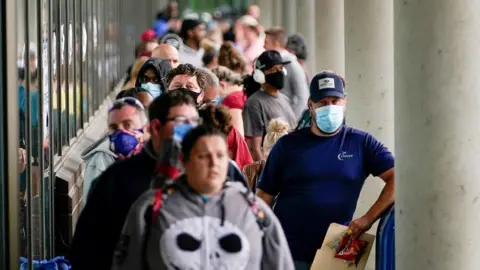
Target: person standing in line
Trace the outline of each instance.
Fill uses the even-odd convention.
[[[179,53],[177,49],[173,46],[169,44],[159,44],[152,53],[152,58],[154,58],[165,59],[169,61],[172,67],[172,68],[176,68],[180,64],[179,59]]]
[[[185,136],[181,144],[182,162],[185,172],[171,184],[156,190],[152,189],[144,193],[133,205],[129,213],[112,261],[114,270],[150,269],[155,270],[178,269],[186,270],[191,269],[217,270],[235,269],[258,270],[262,269],[283,270],[294,270],[294,264],[283,232],[278,220],[266,204],[243,186],[228,180],[228,149],[225,135],[220,131],[207,125],[202,125],[192,129]]]
[[[171,65],[169,61],[164,59],[151,58],[145,62],[138,72],[137,79],[134,87],[140,87],[146,90],[154,99],[166,91],[167,87],[164,80],[165,77],[172,69]]]
[[[243,53],[236,49],[232,41],[224,42],[220,48],[218,56],[218,66],[224,66],[237,73],[243,76],[249,74],[248,69],[247,60]]]
[[[286,47],[288,51],[296,56],[298,61],[302,67],[305,73],[307,84],[310,82],[310,73],[307,66],[308,48],[307,48],[304,36],[298,33],[291,35],[288,38],[287,45]]]
[[[129,210],[135,201],[146,191],[151,188],[151,181],[154,175],[158,157],[165,154],[165,142],[172,137],[174,128],[183,125],[197,125],[200,120],[195,102],[190,94],[185,91],[169,91],[156,98],[150,106],[148,114],[151,139],[145,145],[140,153],[129,158],[116,162],[105,170],[95,181],[90,190],[87,202],[77,222],[74,236],[70,248],[69,259],[73,269],[82,270],[98,270],[111,269],[115,246],[119,240],[123,225]]]
[[[227,108],[221,105],[217,106],[212,104],[208,104],[198,111],[202,119],[202,124],[212,126],[217,129],[221,131],[225,134],[227,141],[228,149],[228,153],[231,160],[235,162],[239,169],[242,170],[244,166],[253,163],[253,160],[249,151],[248,146],[245,140],[241,135],[237,129],[232,125],[232,119],[230,114]]]
[[[139,153],[142,150],[145,134],[144,126],[145,127],[147,119],[143,105],[137,99],[130,97],[125,97],[115,101],[109,110],[107,121],[109,132],[102,138],[89,147],[83,152],[81,157],[84,161],[86,165],[85,169],[83,187],[83,203],[85,206],[90,188],[94,184],[94,180],[99,176],[110,166],[117,160],[122,160]]]
[[[256,19],[249,15],[245,15],[238,19],[239,31],[242,31],[244,39],[243,44],[243,53],[247,60],[247,70],[251,73],[254,60],[264,51],[264,40],[260,36],[264,34],[260,30],[260,25]]]
[[[239,74],[234,72],[226,67],[222,66],[218,66],[211,71],[218,77],[220,83],[219,96],[218,103],[227,107],[232,118],[232,125],[238,130],[242,137],[244,137],[244,130],[242,113],[244,105],[247,99],[245,94],[243,91],[243,82],[242,78]]]
[[[247,165],[243,167],[243,172],[246,176],[249,187],[255,192],[258,179],[265,164],[265,160],[268,156],[271,150],[277,141],[283,136],[287,134],[290,129],[289,124],[281,119],[272,119],[269,124],[267,129],[267,133],[264,139],[263,144],[264,159],[255,162]]]
[[[288,61],[283,61],[281,55],[276,51],[264,51],[255,62],[254,71],[252,77],[255,81],[262,89],[257,91],[248,98],[243,110],[242,114],[244,122],[244,132],[249,149],[254,161],[258,161],[263,159],[262,144],[263,139],[266,134],[267,127],[270,121],[275,118],[281,118],[287,122],[291,128],[296,125],[296,118],[290,106],[290,101],[286,95],[280,93],[284,86],[285,78],[285,66],[291,63]]]
[[[206,29],[205,25],[201,20],[191,19],[185,19],[182,24],[180,36],[184,39],[184,45],[180,53],[180,57],[181,63],[189,63],[198,68],[203,66],[202,58],[204,54],[204,50],[201,46],[201,41],[205,38],[206,34]]]
[[[165,82],[167,86],[168,91],[182,88],[187,89],[194,99],[197,104],[202,104],[204,100],[205,92],[207,85],[207,78],[205,73],[201,72],[200,68],[196,68],[191,64],[181,64],[176,68],[172,69],[165,77]]]
[[[310,98],[308,102],[310,113],[314,122],[311,127],[304,128],[284,136],[276,143],[270,153],[257,185],[257,195],[273,208],[285,231],[297,270],[309,270],[317,250],[321,247],[330,223],[348,224],[353,233],[351,237],[356,238],[369,229],[394,202],[394,156],[385,146],[369,133],[344,125],[344,114],[346,107],[346,95],[341,77],[331,72],[321,72],[314,77],[310,86]],[[369,175],[381,178],[386,184],[378,199],[364,215],[359,218],[352,220],[363,184]]]
[[[306,80],[306,76],[304,70],[298,61],[296,56],[286,50],[287,41],[287,36],[283,28],[279,27],[275,27],[265,31],[266,36],[265,41],[265,49],[278,51],[282,57],[283,61],[287,61],[291,62],[290,65],[286,66],[287,74],[285,78],[283,93],[290,98],[290,105],[295,114],[296,119],[299,119],[306,107],[308,98],[308,84]]]
[[[199,72],[204,73],[206,80],[206,85],[204,93],[203,104],[216,104],[216,106],[219,102],[219,98],[220,84],[219,78],[209,69],[205,67],[203,68],[198,68]]]

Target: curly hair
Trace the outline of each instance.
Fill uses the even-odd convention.
[[[198,84],[201,90],[204,91],[207,85],[207,79],[205,73],[202,72],[198,69],[192,65],[187,63],[188,64],[181,64],[176,68],[173,69],[167,74],[166,79],[167,85],[171,85],[170,84],[175,76],[180,75],[187,75],[191,77],[196,77],[197,81]]]
[[[229,41],[222,44],[219,51],[218,58],[218,65],[227,67],[231,70],[236,72],[242,75],[246,75],[248,73],[247,68],[247,61],[243,54],[237,50],[232,42]]]
[[[222,105],[218,106],[212,105],[208,105],[199,110],[199,114],[203,121],[203,125],[211,126],[221,131],[227,137],[233,127],[231,123],[232,118],[228,109]]]

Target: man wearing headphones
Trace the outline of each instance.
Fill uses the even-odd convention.
[[[284,66],[291,61],[283,61],[281,55],[276,51],[265,51],[258,57],[254,63],[254,71],[252,75],[255,82],[261,85],[261,91],[257,91],[249,97],[244,106],[242,114],[244,123],[244,132],[250,152],[254,160],[258,161],[263,159],[263,154],[261,148],[262,140],[266,133],[266,129],[270,120],[277,118],[281,118],[289,123],[290,128],[296,127],[296,118],[290,104],[289,98],[280,92],[284,85],[284,79],[287,75]]]

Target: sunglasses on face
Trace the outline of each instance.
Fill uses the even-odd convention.
[[[109,112],[111,112],[113,110],[121,109],[123,106],[128,105],[132,106],[142,111],[146,110],[144,108],[144,107],[140,101],[135,98],[131,97],[127,97],[119,99],[118,99],[114,101],[114,102],[110,107],[108,111]]]

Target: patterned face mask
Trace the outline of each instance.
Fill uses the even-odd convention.
[[[143,143],[143,130],[139,129],[135,130],[128,130],[130,131],[123,130],[119,130],[115,132],[109,136],[110,142],[110,148],[114,153],[123,155],[125,157],[129,157],[133,155],[138,153],[142,149]]]

